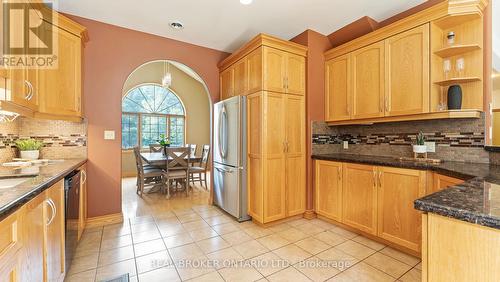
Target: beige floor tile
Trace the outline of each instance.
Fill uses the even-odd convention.
[[[151,282],[162,282],[166,281],[171,282],[181,281],[176,269],[173,267],[165,267],[157,269],[144,273],[138,275],[140,281]]]
[[[195,221],[189,222],[182,224],[185,230],[190,231],[198,229],[206,228],[207,227],[211,227],[203,220],[197,220]]]
[[[314,234],[314,238],[318,239],[330,245],[331,246],[335,246],[340,244],[346,241],[348,239],[336,233],[330,231],[326,231],[324,232],[319,233],[315,235]]]
[[[269,230],[276,233],[289,229],[291,226],[286,223],[282,223],[278,224],[268,227]]]
[[[235,267],[233,268],[224,268],[218,271],[225,281],[246,282],[250,282],[258,280],[264,277],[256,270],[252,267]]]
[[[126,247],[116,248],[117,249],[104,250],[100,252],[99,256],[98,267],[102,266],[134,258],[134,250],[133,246],[124,246]]]
[[[214,230],[212,228],[206,227],[208,228],[203,228],[194,230],[189,232],[190,237],[195,241],[199,241],[213,237],[219,236],[218,235],[218,233]]]
[[[246,232],[240,230],[238,231],[222,235],[221,237],[227,242],[232,245],[236,245],[252,240],[252,236],[251,238]]]
[[[217,271],[216,271],[203,275],[187,281],[191,282],[224,282],[224,280]]]
[[[77,258],[85,256],[93,255],[98,254],[100,250],[101,243],[100,241],[96,241],[92,243],[93,244],[88,243],[84,245],[78,244],[80,245],[78,245],[73,258]]]
[[[243,257],[237,252],[232,248],[228,248],[224,249],[218,251],[207,254],[207,257],[211,260],[213,260],[215,268],[219,269],[227,267],[233,267],[239,264],[243,259]]]
[[[203,257],[204,255],[202,251],[195,243],[191,243],[191,244],[184,245],[179,247],[173,248],[169,250],[171,257],[174,261],[175,262],[180,260],[184,260],[196,258]]]
[[[132,237],[129,233],[129,235],[126,235],[118,237],[105,240],[102,241],[101,250],[106,250],[132,245]]]
[[[223,214],[219,211],[214,209],[210,210],[198,211],[197,212],[201,217],[205,219],[213,217],[222,215]]]
[[[105,226],[95,226],[93,227],[86,227],[83,232],[83,234],[86,234],[98,232],[102,232],[104,227]]]
[[[234,220],[233,220],[227,216],[223,215],[219,215],[219,216],[210,217],[205,219],[206,222],[211,226],[219,225],[225,223],[234,222]]]
[[[174,214],[172,217],[165,217],[157,218],[155,221],[158,227],[163,226],[175,225],[179,225],[181,224],[180,222]]]
[[[186,280],[204,275],[216,271],[205,256],[201,256],[196,258],[191,258],[185,261],[174,261],[177,270],[182,280]]]
[[[154,222],[154,217],[150,215],[146,216],[141,216],[129,218],[130,223],[132,226],[135,225],[152,222]]]
[[[348,282],[355,281],[368,281],[379,282],[394,281],[394,278],[388,275],[383,272],[378,270],[363,262],[361,262],[339,274],[327,281],[344,281]]]
[[[235,245],[233,248],[241,255],[242,255],[244,259],[247,259],[258,256],[265,253],[269,252],[269,249],[268,249],[257,241],[255,240],[251,240],[253,241],[248,241],[239,245]]]
[[[307,222],[307,223],[296,226],[294,227],[297,229],[308,235],[313,235],[327,230],[317,225]]]
[[[340,235],[348,239],[351,239],[358,236],[359,235],[355,233],[347,230],[341,227],[337,226],[336,226],[329,230]]]
[[[136,274],[136,270],[135,261],[136,260],[132,259],[130,260],[124,261],[109,265],[104,266],[97,269],[96,280],[98,281],[102,281],[108,279],[114,278],[120,275],[124,274],[129,273],[130,276],[135,276]]]
[[[173,248],[184,245],[189,244],[194,242],[192,238],[186,233],[178,235],[167,237],[163,239],[167,248]]]
[[[119,225],[112,228],[105,228],[103,231],[103,240],[109,239],[125,235],[131,234],[131,231],[130,226],[126,225]]]
[[[272,250],[280,248],[286,245],[290,244],[290,242],[284,238],[277,234],[274,234],[259,238],[256,240],[270,250]]]
[[[309,279],[303,274],[299,271],[293,267],[289,267],[287,268],[279,271],[265,278],[268,280],[272,282],[287,282],[291,281],[298,282],[306,281],[310,282],[311,280]]]
[[[354,237],[352,240],[356,242],[364,245],[368,247],[377,251],[378,251],[386,247],[384,244],[372,240],[360,235],[361,236]]]
[[[416,269],[421,270],[422,270],[422,262],[419,262],[415,267]]]
[[[176,218],[176,215],[171,211],[163,211],[154,215],[153,215],[157,224],[160,221],[164,219],[171,218],[173,217]]]
[[[376,253],[364,260],[364,262],[390,275],[395,278],[398,278],[412,268],[408,265],[390,257],[381,253]]]
[[[298,219],[296,219],[289,221],[285,222],[289,225],[293,227],[294,227],[307,223],[309,223],[309,220],[302,218]]]
[[[241,229],[239,228],[237,223],[229,222],[221,224],[212,226],[212,230],[213,229],[220,235],[222,235],[238,231]]]
[[[403,282],[418,282],[422,281],[422,271],[415,268],[413,268],[402,276],[402,277],[398,279]]]
[[[171,211],[177,216],[180,216],[188,214],[192,214],[196,212],[190,207],[188,208],[177,208]]]
[[[67,282],[93,282],[95,281],[96,269],[93,269],[89,270],[72,275],[69,275],[65,277],[64,281]]]
[[[188,232],[181,224],[177,224],[175,225],[163,226],[159,226],[159,230],[162,236],[163,237],[167,237],[180,234],[186,233]]]
[[[173,263],[167,251],[158,252],[139,257],[136,258],[137,270],[139,274],[160,268],[174,268]]]
[[[178,219],[181,223],[185,223],[189,222],[202,220],[202,216],[201,218],[198,214],[194,213],[191,213],[193,214],[187,214],[181,215],[177,217]]]
[[[146,222],[135,225],[131,225],[131,231],[134,235],[135,233],[152,232],[157,231],[157,226],[155,222],[153,221],[149,222]]]
[[[331,263],[331,267],[333,267],[341,271],[343,271],[351,267],[360,261],[354,257],[347,254],[338,249],[334,248],[332,248],[316,255],[318,258],[328,262]]]
[[[322,260],[316,257],[314,257],[298,263],[293,266],[306,276],[313,281],[325,281],[330,278],[340,273],[340,270],[330,266],[330,263]]]
[[[73,259],[71,266],[69,270],[69,275],[75,274],[81,272],[89,270],[97,267],[99,253],[95,253],[93,254],[76,258]]]
[[[363,245],[353,241],[347,241],[343,243],[334,247],[360,260],[362,260],[375,253],[376,251]]]
[[[230,247],[231,245],[219,236],[217,236],[200,241],[196,242],[196,243],[205,254],[211,253],[222,249]]]
[[[140,243],[153,240],[159,239],[162,237],[159,231],[157,230],[149,230],[151,231],[147,231],[138,233],[134,233],[133,232],[132,237],[134,244]]]
[[[308,235],[297,229],[292,227],[288,229],[277,233],[279,235],[284,238],[290,242],[295,242],[305,238],[309,236]]]
[[[252,265],[264,276],[268,276],[292,265],[285,261],[272,252],[269,252],[253,258],[249,260]]]
[[[165,244],[162,239],[156,239],[158,240],[154,240],[141,243],[133,245],[135,253],[135,256],[141,256],[152,253],[164,250],[166,250]]]
[[[302,249],[312,254],[317,254],[330,248],[331,246],[319,240],[312,237],[308,237],[308,238],[303,239],[294,243],[294,244],[298,246]]]
[[[317,219],[314,219],[310,220],[310,223],[314,224],[321,227],[326,230],[329,230],[337,226],[324,220],[316,218]]]
[[[293,245],[288,245],[273,251],[274,254],[283,259],[288,261],[292,265],[296,263],[306,259],[312,256],[312,254],[303,250],[297,246],[292,244]]]
[[[246,229],[248,228],[258,226],[255,223],[250,220],[249,221],[239,222],[235,222],[238,226],[238,227],[242,229]]]
[[[383,248],[380,252],[386,255],[396,259],[413,267],[413,266],[417,265],[420,261],[420,259],[416,257],[409,255],[394,249],[390,247]]]
[[[260,238],[265,236],[273,234],[273,231],[269,229],[265,228],[256,225],[248,228],[244,228],[244,232],[254,239]]]

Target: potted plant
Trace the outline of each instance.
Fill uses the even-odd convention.
[[[171,146],[169,145],[171,144],[169,138],[164,135],[166,134],[160,134],[159,139],[157,141],[163,148],[163,154],[166,155],[166,148]]]
[[[20,153],[20,158],[25,159],[31,160],[35,160],[39,158],[39,151],[42,146],[43,148],[43,143],[34,139],[23,139],[15,141],[16,147],[19,149]]]
[[[427,151],[427,147],[425,144],[425,137],[423,133],[421,132],[419,132],[416,137],[416,143],[417,144],[413,145],[413,152],[416,153],[426,153]]]

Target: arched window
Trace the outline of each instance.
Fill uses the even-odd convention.
[[[184,144],[185,136],[185,110],[183,105],[178,96],[170,90],[155,84],[144,84],[131,89],[124,97],[122,101],[122,149],[128,149],[137,146],[145,148],[152,144],[158,143],[158,139],[161,133],[169,137],[173,146],[180,146]]]

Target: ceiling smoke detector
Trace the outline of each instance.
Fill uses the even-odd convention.
[[[178,21],[175,21],[170,23],[170,27],[175,30],[180,30],[184,28],[184,27],[182,23]]]

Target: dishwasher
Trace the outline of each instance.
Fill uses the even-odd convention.
[[[79,170],[75,170],[67,176],[66,176],[64,181],[65,199],[65,267],[67,274],[77,247],[78,241],[79,208],[80,204],[79,193],[80,195],[80,189],[81,173]]]

